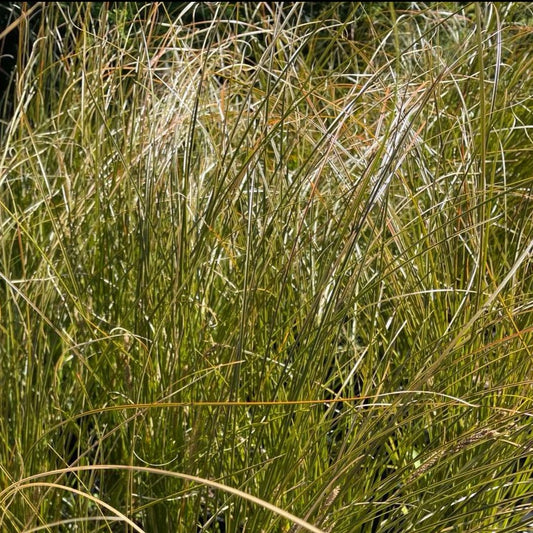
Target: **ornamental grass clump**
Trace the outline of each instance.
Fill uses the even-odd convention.
[[[533,13],[530,3],[123,3],[54,3],[3,5],[0,41],[15,51],[0,102],[0,531],[347,532],[526,531],[532,512],[533,211],[531,150],[533,61],[529,53]]]

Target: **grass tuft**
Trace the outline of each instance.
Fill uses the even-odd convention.
[[[533,13],[530,3],[89,3],[58,2],[2,6],[0,40],[13,54],[0,101],[0,531],[190,531],[269,532],[526,531],[532,515],[532,267],[533,233],[531,135],[533,61],[529,53]]]

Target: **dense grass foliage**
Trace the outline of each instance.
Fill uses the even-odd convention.
[[[1,39],[17,31],[17,52],[1,104],[0,189],[0,531],[280,532],[315,531],[340,533],[525,531],[532,510],[533,214],[532,112],[533,108],[532,4],[526,3],[344,3],[307,6],[301,3],[50,4],[12,4]]]

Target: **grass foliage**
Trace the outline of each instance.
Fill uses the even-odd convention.
[[[18,50],[0,125],[0,527],[1,531],[113,531],[344,532],[525,531],[532,510],[533,214],[532,114],[533,108],[532,5],[528,3],[245,3],[51,3],[10,5],[10,22],[18,33]]]

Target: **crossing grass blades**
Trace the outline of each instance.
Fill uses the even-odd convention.
[[[0,100],[0,531],[131,532],[349,532],[528,531],[532,511],[533,211],[531,150],[533,61],[531,55],[532,3],[282,3],[80,3],[50,2],[2,4],[3,88]]]

